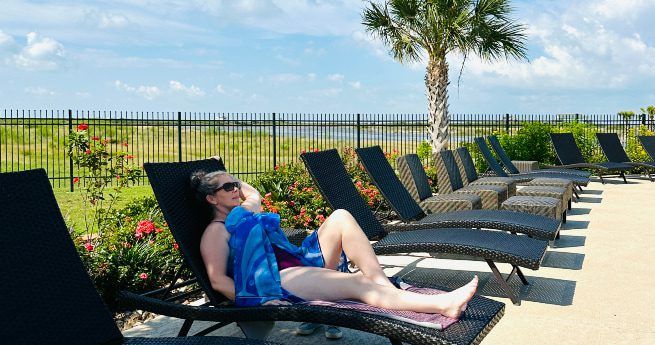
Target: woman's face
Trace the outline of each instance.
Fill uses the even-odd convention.
[[[235,187],[234,183],[238,182],[232,176],[228,174],[224,174],[217,177],[219,181],[218,187],[213,194],[207,196],[207,201],[216,206],[222,206],[227,208],[230,210],[235,207],[240,205],[241,201],[240,194],[240,189]]]

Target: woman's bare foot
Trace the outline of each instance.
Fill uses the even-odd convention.
[[[468,301],[473,297],[477,288],[478,283],[478,279],[477,274],[470,282],[463,286],[445,295],[451,301],[451,305],[442,312],[440,313],[445,316],[457,319],[464,310],[466,309]]]

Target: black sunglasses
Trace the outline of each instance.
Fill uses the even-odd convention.
[[[214,190],[214,193],[221,190],[225,190],[226,192],[230,192],[234,190],[235,189],[240,189],[241,187],[241,183],[237,181],[233,182],[228,182],[219,187]]]

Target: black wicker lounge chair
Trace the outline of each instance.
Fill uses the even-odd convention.
[[[485,160],[491,169],[497,176],[514,178],[518,183],[529,182],[538,178],[548,178],[571,181],[577,186],[587,186],[589,182],[589,178],[582,177],[569,174],[546,172],[512,174],[508,174],[502,167],[491,152],[484,138],[480,137],[476,137],[474,140]],[[577,198],[577,191],[576,196]]]
[[[463,185],[500,185],[508,187],[508,198],[512,196],[516,195],[516,180],[510,177],[489,176],[480,178],[478,174],[473,160],[470,153],[466,147],[457,147],[455,156],[462,178]]]
[[[2,282],[0,289],[3,299],[0,317],[0,338],[4,344],[99,344],[188,345],[233,344],[237,345],[258,344],[273,344],[250,339],[223,337],[147,338],[124,338],[113,320],[112,316],[94,287],[76,251],[56,201],[45,171],[39,169],[21,172],[0,174],[0,242],[3,246],[0,256],[0,261],[3,267]],[[209,308],[195,308],[176,306],[176,309],[197,312]],[[170,303],[154,300],[152,301],[166,309]],[[183,317],[186,313],[175,314],[171,316]],[[139,299],[145,303],[148,299]]]
[[[649,156],[651,160],[655,161],[655,136],[638,136],[639,141],[640,141],[642,146]]]
[[[604,183],[603,176],[607,176],[607,173],[618,173],[618,176],[622,177],[626,184],[625,171],[628,171],[633,167],[623,163],[608,162],[594,163],[587,163],[576,143],[572,133],[551,133],[550,135],[552,143],[558,158],[561,164],[560,166],[553,166],[553,168],[588,168],[596,171],[602,183]]]
[[[485,259],[501,287],[514,304],[520,304],[519,298],[512,290],[497,268],[494,262],[502,262],[511,264],[513,268],[507,279],[508,280],[516,273],[524,285],[529,285],[519,267],[523,267],[535,270],[540,267],[548,242],[523,236],[518,236],[497,231],[490,231],[465,228],[434,228],[406,231],[391,231],[391,227],[384,228],[363,200],[347,172],[336,150],[332,149],[318,152],[303,153],[301,157],[321,193],[333,209],[345,209],[352,214],[370,240],[378,240],[373,246],[375,252],[380,255],[416,252],[432,252],[463,255],[467,257]]]
[[[379,146],[355,150],[369,176],[379,190],[386,201],[400,218],[404,224],[391,227],[397,231],[403,229],[410,230],[432,228],[479,228],[494,229],[525,234],[540,239],[551,241],[556,239],[560,228],[560,222],[552,218],[534,215],[526,213],[500,210],[470,210],[426,215],[422,210],[403,185],[386,159],[382,150]],[[418,169],[423,169],[419,164]]]
[[[376,334],[390,339],[392,344],[410,343],[415,344],[478,344],[502,316],[504,309],[504,304],[477,295],[471,301],[465,313],[458,322],[442,331],[400,321],[387,317],[349,310],[326,307],[301,305],[283,306],[249,307],[239,308],[226,304],[227,298],[212,289],[200,253],[199,245],[201,236],[210,218],[208,210],[197,202],[188,181],[191,173],[198,170],[215,171],[224,167],[217,160],[210,159],[198,161],[175,163],[145,163],[144,167],[166,220],[178,244],[186,262],[194,274],[214,309],[223,314],[225,323],[248,321],[286,321],[311,322],[339,326]],[[186,323],[190,328],[193,317],[189,317]]]
[[[488,136],[488,140],[493,150],[496,154],[504,166],[510,174],[519,174],[521,173],[514,163],[510,158],[502,147],[496,135],[493,135]],[[540,173],[542,172],[570,174],[587,178],[591,177],[591,173],[586,171],[571,169],[567,169],[547,168],[545,169],[540,169],[524,172],[527,173]]]
[[[635,162],[631,161],[621,143],[617,133],[595,133],[603,152],[609,162],[622,163],[636,167],[641,168],[651,181],[654,181],[648,169],[655,169],[655,162]]]

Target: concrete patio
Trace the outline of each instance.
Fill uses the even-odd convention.
[[[406,256],[389,256],[379,258],[389,275],[429,270],[443,278],[437,283],[455,288],[477,273],[481,279],[478,293],[506,303],[505,315],[485,339],[483,344],[655,344],[655,295],[651,290],[655,282],[655,184],[644,178],[633,176],[626,185],[617,178],[608,179],[606,184],[592,182],[581,195],[581,201],[575,204],[555,246],[548,249],[542,268],[537,271],[523,270],[532,285],[522,288],[515,278],[513,287],[521,290],[522,306],[515,306],[506,298],[502,297],[485,262],[442,259],[425,253],[416,253]],[[321,331],[306,337],[294,336],[295,322],[278,322],[267,340],[288,344],[388,344],[388,339],[343,328],[344,335],[341,340],[326,340]],[[128,336],[176,336],[182,321],[161,316],[124,332]],[[215,335],[242,336],[238,328],[232,325],[211,333]],[[499,268],[504,272],[509,272],[509,266],[500,264]],[[197,323],[192,330],[199,329],[207,323]]]

